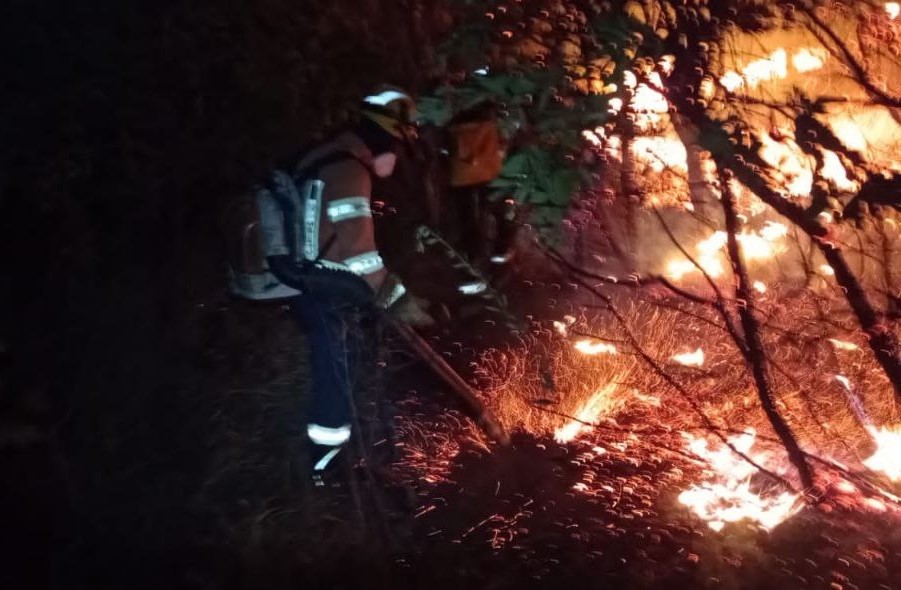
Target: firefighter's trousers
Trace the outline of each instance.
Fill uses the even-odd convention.
[[[332,302],[324,298],[302,295],[291,300],[291,312],[308,336],[312,378],[310,402],[307,413],[307,432],[312,442],[318,445],[337,446],[344,444],[350,438],[350,428],[353,421],[353,401],[364,350],[364,322],[366,314],[357,307],[349,304]]]

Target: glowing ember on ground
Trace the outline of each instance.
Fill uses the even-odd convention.
[[[707,440],[683,434],[686,438],[688,449],[695,455],[709,463],[712,474],[712,478],[679,494],[679,502],[688,507],[698,516],[706,521],[713,530],[720,531],[728,522],[736,522],[746,519],[757,523],[766,530],[770,530],[798,511],[801,506],[798,494],[784,492],[774,495],[761,496],[750,489],[752,476],[757,472],[756,468],[733,452],[728,446],[723,445],[717,450],[709,450]],[[731,445],[744,454],[748,454],[755,441],[756,434],[752,429],[729,440]],[[765,455],[757,454],[752,458],[759,463],[766,459]]]
[[[577,341],[574,345],[574,348],[580,352],[587,355],[610,354],[617,354],[617,349],[615,345],[609,343],[598,341],[594,341],[587,339]]]
[[[700,348],[699,348],[693,352],[687,353],[677,354],[672,357],[672,360],[686,366],[691,366],[700,367],[704,364],[705,358],[704,351]]]
[[[871,426],[867,428],[877,447],[875,453],[863,462],[870,470],[882,472],[893,481],[901,481],[901,428],[888,429],[884,427],[876,428]]]
[[[854,343],[831,338],[827,339],[837,350],[852,351],[859,350],[859,347]]]
[[[557,333],[564,337],[568,335],[568,328],[574,324],[576,320],[574,316],[567,315],[563,317],[562,321],[553,321],[552,325]]]
[[[603,387],[592,395],[581,407],[575,415],[578,420],[571,420],[561,427],[555,430],[554,437],[557,441],[563,443],[572,441],[578,434],[591,430],[591,426],[584,424],[594,422],[604,409],[616,389],[616,384],[609,383]]]
[[[885,9],[890,19],[895,20],[901,13],[901,3],[895,2],[887,2],[885,5]]]

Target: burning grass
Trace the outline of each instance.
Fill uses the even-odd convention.
[[[619,423],[629,419],[637,430],[681,431],[686,443],[682,449],[707,464],[708,477],[684,490],[679,500],[718,530],[727,522],[748,518],[768,530],[797,511],[803,503],[798,496],[772,477],[781,477],[798,487],[794,473],[762,410],[742,357],[713,308],[671,298],[645,294],[640,302],[631,291],[629,300],[617,295],[613,300],[624,323],[619,325],[609,311],[585,304],[579,316],[566,317],[520,341],[518,347],[485,352],[478,364],[478,374],[488,386],[483,390],[505,427],[566,442],[589,437],[593,428],[633,430]],[[861,509],[884,509],[897,499],[890,493],[898,472],[897,429],[891,427],[898,422],[889,385],[839,298],[807,289],[789,289],[777,283],[761,294],[757,305],[765,326],[765,342],[779,408],[819,472],[818,485],[842,494],[838,465],[857,475],[866,473],[882,500],[862,497],[854,504]],[[641,357],[645,354],[677,384],[677,388]],[[762,476],[739,452],[772,474]],[[631,346],[630,334],[640,344]]]

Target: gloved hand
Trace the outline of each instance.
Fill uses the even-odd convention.
[[[429,304],[427,300],[415,296],[407,292],[404,296],[387,310],[396,320],[415,328],[422,328],[434,326],[436,321],[425,311]]]

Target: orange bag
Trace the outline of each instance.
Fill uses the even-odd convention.
[[[498,176],[502,167],[504,153],[496,120],[476,121],[455,124],[448,127],[452,140],[452,147],[450,167],[450,184],[454,187],[463,187],[488,183]]]

